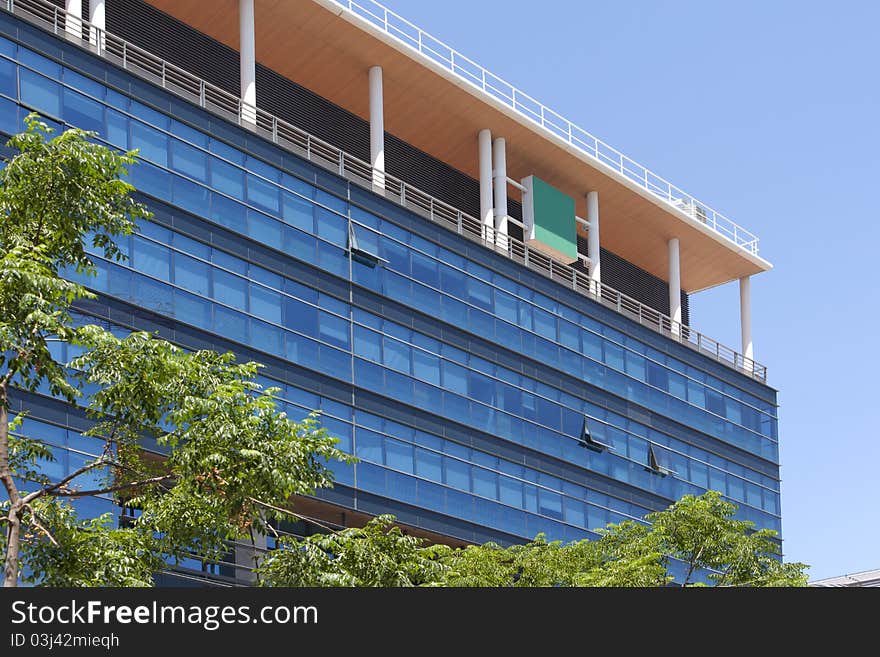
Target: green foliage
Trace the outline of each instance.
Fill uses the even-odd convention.
[[[542,534],[526,544],[503,547],[493,543],[456,548],[440,545],[427,546],[394,528],[392,516],[383,516],[364,527],[298,540],[290,539],[266,558],[259,572],[263,586],[418,586],[485,587],[652,587],[669,585],[673,579],[667,568],[670,557],[681,559],[691,566],[686,584],[729,586],[805,586],[805,564],[784,564],[775,557],[780,551],[771,538],[775,533],[766,529],[751,533],[751,523],[734,520],[735,506],[720,499],[720,493],[711,491],[699,497],[688,496],[663,511],[648,515],[653,525],[627,521],[596,530],[601,538],[567,543],[546,541]]]
[[[254,381],[260,365],[235,362],[234,355],[204,351],[188,352],[140,331],[121,339],[97,326],[74,326],[70,305],[93,294],[61,277],[68,271],[95,273],[89,247],[114,260],[123,258],[113,239],[133,232],[136,220],[148,218],[148,211],[129,196],[134,189],[122,179],[136,154],[119,154],[89,140],[95,134],[72,129],[54,137],[46,126],[30,116],[27,130],[8,142],[19,151],[0,173],[0,454],[0,478],[8,498],[0,507],[5,586],[15,586],[25,565],[31,583],[53,586],[148,586],[164,560],[195,554],[204,558],[219,557],[229,548],[225,541],[250,535],[273,516],[283,516],[292,495],[309,493],[333,483],[328,461],[350,461],[313,416],[296,423],[277,409],[276,389],[264,389]],[[54,457],[39,435],[30,434],[23,414],[9,420],[11,390],[36,390],[44,383],[52,393],[75,403],[87,386],[91,396],[81,403],[96,423],[84,434],[103,440],[103,453],[59,481],[50,481],[42,467]],[[142,512],[130,526],[114,528],[110,516],[81,521],[68,500],[95,495],[114,496]],[[60,341],[76,345],[81,354],[70,363],[56,362],[48,345]],[[164,457],[143,451],[144,440],[155,441]],[[18,490],[19,479],[26,479],[33,490]]]
[[[57,587],[87,587],[106,586],[129,587],[148,587],[153,585],[153,574],[165,566],[151,534],[137,528],[115,528],[112,515],[107,513],[93,519],[79,520],[75,511],[68,502],[44,497],[27,512],[24,521],[28,529],[23,538],[29,548],[23,552],[23,565],[28,575],[23,580],[40,586]]]
[[[445,568],[434,558],[432,548],[423,548],[424,540],[406,535],[394,525],[392,516],[384,515],[373,519],[363,528],[350,528],[328,534],[318,534],[299,540],[285,539],[282,548],[273,552],[257,570],[260,585],[267,586],[377,587],[405,587],[431,584],[440,578]]]
[[[698,497],[689,495],[682,498],[665,511],[648,515],[647,519],[652,523],[651,539],[664,554],[681,559],[688,567],[685,584],[690,584],[694,575],[700,571],[714,571],[706,576],[713,584],[727,586],[804,586],[807,580],[804,564],[785,564],[780,560],[781,549],[772,539],[777,532],[766,529],[752,531],[755,523],[733,519],[737,506],[723,499],[718,491],[710,491]]]
[[[11,138],[7,144],[19,152],[0,173],[0,214],[4,218],[0,226],[0,244],[7,250],[40,246],[54,273],[67,266],[87,271],[94,269],[86,250],[86,240],[90,237],[93,245],[102,249],[106,257],[120,259],[121,254],[112,237],[131,234],[136,221],[149,215],[145,207],[130,198],[133,187],[122,179],[135,161],[136,152],[121,154],[88,140],[96,134],[72,128],[52,138],[53,130],[32,114],[26,118],[26,131]]]

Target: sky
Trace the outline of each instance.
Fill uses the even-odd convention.
[[[755,359],[768,366],[768,383],[779,390],[784,559],[809,563],[811,580],[880,568],[880,488],[878,484],[880,385],[880,295],[876,278],[880,232],[877,191],[880,180],[880,44],[880,3],[850,0],[739,0],[732,2],[697,0],[545,0],[537,4],[512,0],[386,0],[386,6],[759,236],[760,253],[775,269],[751,278]],[[701,332],[740,350],[739,293],[735,282],[691,296],[691,325]]]

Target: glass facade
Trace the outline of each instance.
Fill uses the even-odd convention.
[[[340,487],[426,510],[422,527],[443,533],[430,519],[443,515],[496,532],[506,540],[530,538],[542,531],[552,539],[576,540],[609,522],[640,518],[686,494],[716,489],[739,506],[739,517],[780,530],[776,393],[655,334],[651,335],[622,317],[610,323],[606,311],[570,291],[553,296],[536,273],[497,264],[499,257],[451,233],[441,239],[427,222],[324,172],[319,185],[309,163],[280,167],[228,138],[171,112],[161,112],[110,86],[8,39],[0,39],[0,131],[16,133],[28,112],[37,111],[57,127],[73,125],[98,132],[100,140],[119,149],[137,148],[142,161],[131,170],[131,181],[157,211],[157,219],[120,244],[128,260],[116,264],[97,257],[98,277],[79,280],[108,300],[140,308],[209,342],[215,337],[295,370],[384,398],[395,414],[361,406],[353,393],[347,403],[273,376],[267,377],[294,417],[321,408],[324,423],[361,462],[335,468]],[[36,411],[23,430],[45,438],[60,456],[52,475],[61,476],[91,453],[78,428],[43,421]],[[599,453],[584,449],[578,440],[586,417],[593,438],[612,447]],[[360,250],[376,255],[377,264],[350,257],[349,242],[353,232]],[[662,477],[647,467],[649,448],[671,474]],[[426,430],[407,414],[430,419],[434,430]],[[88,319],[127,330],[97,315]]]

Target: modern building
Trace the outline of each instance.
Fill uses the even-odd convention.
[[[880,587],[880,569],[877,569],[818,580],[809,583],[809,586],[818,587]]]
[[[216,0],[209,3],[192,0],[7,0],[0,6],[0,131],[15,134],[30,111],[37,111],[53,123],[95,130],[110,146],[141,151],[130,178],[156,217],[125,243],[126,263],[100,261],[98,278],[84,281],[99,294],[99,301],[79,304],[83,317],[119,330],[149,329],[187,348],[214,348],[263,362],[267,381],[280,387],[292,415],[321,409],[325,424],[361,461],[335,468],[338,486],[297,502],[300,512],[341,527],[380,513],[394,513],[410,531],[450,543],[524,541],[543,531],[551,540],[590,537],[592,529],[664,508],[683,495],[715,488],[739,506],[739,517],[780,531],[776,395],[752,351],[749,280],[772,266],[759,255],[756,236],[373,0]],[[82,463],[96,447],[78,433],[88,425],[79,411],[44,395],[22,396],[33,415],[28,424],[58,448],[57,475]],[[689,295],[730,282],[740,286],[742,345],[738,352],[701,334],[689,312]],[[232,565],[210,569],[219,581],[236,581]],[[109,500],[89,502],[88,513],[114,508]]]

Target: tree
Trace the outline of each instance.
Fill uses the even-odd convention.
[[[445,566],[436,559],[432,549],[424,549],[422,539],[405,534],[393,524],[394,516],[382,515],[373,519],[363,528],[349,528],[326,534],[317,534],[301,539],[283,538],[279,541],[284,547],[278,550],[257,569],[258,581],[262,586],[380,587],[397,587],[427,585],[440,578]]]
[[[0,477],[8,499],[0,505],[5,586],[15,586],[20,578],[46,585],[152,585],[152,575],[168,561],[193,553],[207,559],[224,554],[228,540],[251,536],[273,518],[285,516],[290,497],[333,484],[329,461],[350,461],[313,416],[297,423],[278,411],[274,388],[264,389],[254,381],[259,364],[235,362],[234,355],[205,351],[190,352],[140,331],[120,339],[97,325],[76,326],[70,313],[74,301],[94,297],[86,288],[61,278],[66,269],[95,274],[85,240],[109,258],[123,258],[113,238],[133,233],[136,220],[150,217],[146,208],[131,198],[132,187],[121,178],[135,161],[135,152],[120,154],[89,140],[95,134],[73,129],[52,138],[50,129],[31,115],[25,131],[8,142],[19,151],[0,174],[0,416]],[[16,389],[34,391],[43,386],[61,399],[84,406],[95,424],[84,434],[103,441],[102,455],[59,480],[51,481],[41,467],[54,456],[48,446],[26,430],[26,411],[10,419],[11,400]],[[109,514],[95,519],[79,520],[70,500],[97,495],[113,495],[142,512],[128,527],[115,527]],[[56,362],[48,345],[55,340],[77,345],[83,353],[70,363]],[[158,459],[140,446],[148,436],[167,454]],[[82,486],[83,479],[100,483]]]
[[[801,586],[806,584],[805,565],[798,563],[784,564],[781,559],[781,549],[773,539],[777,532],[767,529],[752,531],[754,523],[733,519],[737,506],[722,499],[719,491],[709,491],[699,497],[690,495],[685,496],[663,512],[649,514],[646,519],[652,523],[650,539],[664,555],[682,560],[687,568],[684,585],[693,583],[695,575],[703,573],[709,583],[721,586]]]
[[[427,546],[419,539],[402,535],[389,515],[370,522],[364,530],[347,530],[328,536],[286,541],[282,548],[271,553],[260,568],[261,584],[271,586],[376,586],[534,587],[565,586],[622,587],[666,586],[674,580],[668,569],[672,558],[682,560],[688,568],[683,585],[752,586],[805,586],[805,564],[781,562],[779,546],[771,539],[776,533],[770,530],[752,531],[752,523],[732,519],[736,506],[720,499],[720,493],[711,490],[700,497],[686,496],[665,510],[648,515],[651,525],[628,521],[598,529],[599,539],[570,542],[547,542],[542,534],[527,544],[502,547],[493,543],[456,548],[440,545]],[[375,569],[398,574],[378,580],[365,575]]]

